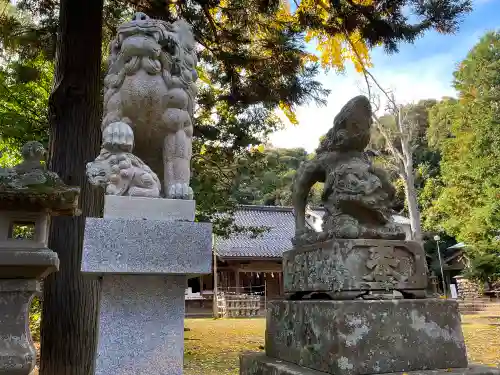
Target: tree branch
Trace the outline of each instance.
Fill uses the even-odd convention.
[[[406,162],[405,161],[404,157],[400,151],[395,147],[393,143],[393,139],[386,130],[381,123],[379,119],[376,115],[373,115],[374,121],[378,130],[379,130],[382,135],[386,141],[387,146],[396,159],[397,159],[402,163]]]
[[[233,175],[232,176],[228,176],[225,171],[223,171],[219,164],[216,163],[212,160],[208,159],[200,154],[194,154],[192,157],[192,159],[197,158],[199,158],[215,166],[219,171],[227,180],[228,181],[233,181],[236,176],[233,172]],[[224,183],[227,187],[231,187],[232,186],[231,183]]]

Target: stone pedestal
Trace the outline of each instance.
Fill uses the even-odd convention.
[[[193,223],[195,202],[154,198],[145,198],[106,196],[104,218],[88,218],[86,224],[82,265],[82,272],[90,276],[102,278],[102,293],[100,310],[98,354],[95,375],[137,375],[146,374],[179,375],[183,373],[184,297],[188,277],[211,273],[212,243],[211,223]]]
[[[379,293],[391,290],[403,292],[417,298],[424,298],[427,285],[425,253],[421,245],[412,241],[356,239],[346,240],[339,239],[327,241],[313,245],[299,247],[283,254],[283,269],[284,291],[286,295],[292,298],[300,298],[309,294],[325,294],[334,299],[350,299],[370,293]]]
[[[426,277],[423,248],[416,242],[376,240],[337,240],[295,249],[284,254],[283,271],[288,300],[268,302],[265,354],[246,353],[241,356],[240,375],[365,375],[399,373],[424,375],[451,374],[500,375],[500,370],[483,367],[469,367],[458,308],[456,301],[425,298]],[[395,292],[399,292],[399,299],[393,298]]]
[[[57,254],[44,246],[46,242],[46,229],[47,221],[35,226],[35,241],[30,239],[15,239],[4,230],[4,236],[0,235],[0,375],[29,375],[35,367],[36,357],[36,352],[29,327],[29,311],[33,297],[40,292],[40,280],[59,269],[59,260]],[[14,217],[22,223],[32,223],[28,220],[36,215],[31,213],[25,216],[21,214]],[[2,223],[2,229],[12,227],[12,216],[4,213],[3,218],[11,218]],[[37,236],[37,230],[41,231],[44,236]]]
[[[0,282],[0,305],[2,305],[0,312],[0,374],[17,375],[27,375],[31,373],[35,366],[36,358],[36,350],[33,344],[28,324],[29,308],[34,294],[40,291],[40,285],[38,281],[34,280],[11,279],[11,280],[2,279]]]
[[[266,356],[264,353],[246,353],[240,357],[240,375],[328,375],[325,373],[310,369],[277,359]],[[385,375],[500,375],[500,369],[484,366],[472,365],[466,368],[450,369],[426,370],[406,372],[388,373]]]
[[[36,249],[30,241],[9,239],[4,238],[0,250],[0,375],[29,375],[34,370],[36,359],[36,351],[29,327],[29,311],[33,297],[40,292],[40,280],[49,274],[58,270],[59,266],[59,260],[57,254],[49,249],[45,248]],[[21,247],[24,242],[28,242],[26,250]],[[8,246],[14,242],[16,246]]]
[[[430,300],[354,301],[275,301],[268,303],[268,309],[266,337],[266,352],[268,356],[327,373],[338,375],[362,375],[430,369],[442,369],[467,367],[466,350],[461,328],[458,306],[456,301]]]

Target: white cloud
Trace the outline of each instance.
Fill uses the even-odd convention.
[[[373,59],[375,68],[371,70],[374,76],[383,87],[392,90],[400,103],[405,103],[417,101],[421,99],[434,98],[438,99],[444,96],[454,96],[454,91],[451,86],[452,74],[457,60],[452,54],[441,54],[417,60],[405,65],[395,66],[390,64],[391,57],[383,54],[374,54]],[[331,72],[322,76],[320,80],[327,88],[331,89],[327,107],[318,107],[314,104],[298,108],[296,113],[299,125],[295,126],[289,124],[286,128],[271,135],[270,140],[275,147],[302,147],[311,152],[317,147],[319,137],[326,133],[332,125],[334,116],[349,99],[366,91],[363,76],[349,68],[345,75],[341,75]]]

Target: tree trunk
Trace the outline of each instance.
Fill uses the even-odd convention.
[[[48,277],[44,284],[44,298],[41,328],[41,348],[40,375],[93,375],[97,340],[97,327],[99,292],[99,281],[82,278],[80,271],[83,234],[86,216],[100,216],[102,201],[98,192],[92,191],[86,182],[85,164],[97,156],[100,140],[100,119],[101,115],[100,84],[101,42],[103,0],[90,0],[84,1],[60,0],[60,19],[54,83],[54,88],[49,101],[50,140],[49,155],[49,168],[58,174],[67,184],[82,187],[81,199],[83,215],[79,217],[57,217],[52,220],[49,236],[49,247],[58,253],[60,260],[60,271]]]
[[[420,218],[420,214],[417,197],[417,191],[415,187],[415,180],[414,175],[412,154],[409,146],[406,142],[401,142],[404,159],[404,171],[405,193],[408,206],[408,210],[410,218],[412,234],[412,239],[415,241],[422,241],[422,235]]]

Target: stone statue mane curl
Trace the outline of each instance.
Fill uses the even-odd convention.
[[[193,195],[190,186],[190,161],[192,154],[193,116],[196,93],[196,81],[198,77],[196,71],[197,58],[195,49],[196,45],[190,25],[185,20],[178,20],[172,23],[151,19],[143,13],[136,13],[131,21],[123,24],[118,28],[116,38],[110,43],[109,68],[105,78],[104,115],[101,127],[103,134],[103,144],[112,145],[115,149],[128,148],[126,136],[129,127],[133,130],[134,152],[145,166],[149,166],[163,183],[163,196],[175,199],[192,199]],[[113,131],[104,131],[111,125]]]

